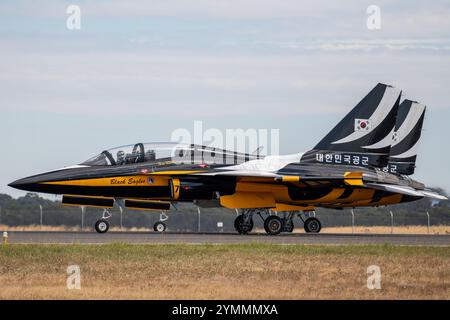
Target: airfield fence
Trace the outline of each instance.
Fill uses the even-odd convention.
[[[197,208],[170,210],[167,214],[169,218],[167,222],[168,230],[183,232],[234,232],[234,220],[236,216],[235,210],[215,208],[204,208],[198,213]],[[53,226],[81,227],[82,222],[85,230],[92,230],[95,223],[102,215],[101,209],[93,208],[85,208],[83,218],[81,209],[77,207],[46,208],[45,205],[42,210],[42,225]],[[122,219],[119,210],[113,208],[110,222],[111,226],[119,227],[122,223],[123,228],[152,228],[154,223],[160,219],[160,211],[143,211],[123,210]],[[12,226],[41,225],[41,212],[39,206],[29,208],[25,211],[12,208],[2,208],[0,224]],[[391,218],[388,207],[376,210],[354,209],[354,220],[355,226],[391,226]],[[332,210],[318,209],[315,214],[320,220],[323,227],[352,227],[352,216],[350,210]],[[394,226],[427,226],[428,222],[427,211],[411,212],[392,209]],[[429,224],[433,226],[442,225],[450,225],[450,211],[434,210],[428,210],[430,217]],[[258,216],[254,216],[254,223],[256,228],[263,228],[263,222]],[[296,225],[301,226],[301,221],[296,217]]]

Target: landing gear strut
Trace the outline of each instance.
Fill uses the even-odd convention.
[[[109,228],[109,224],[107,220],[108,219],[112,217],[110,210],[105,208],[103,211],[102,218],[98,220],[97,221],[95,224],[95,230],[99,233],[105,233],[107,232]]]
[[[295,215],[295,211],[286,211],[288,212],[284,212],[284,217],[282,218],[283,226],[282,232],[293,232],[294,228],[294,226],[293,219]]]
[[[161,210],[160,216],[160,220],[155,223],[153,227],[153,228],[155,232],[159,232],[161,233],[165,231],[166,229],[166,223],[165,225],[164,221],[168,220],[169,217],[162,211]]]

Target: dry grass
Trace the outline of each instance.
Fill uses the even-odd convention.
[[[425,226],[394,226],[392,231],[395,234],[450,234],[450,226],[438,225],[440,226],[430,226],[430,230]],[[391,227],[383,226],[355,226],[354,233],[362,233],[371,234],[369,233],[378,234],[391,234]],[[321,232],[326,233],[352,233],[352,227],[331,227],[327,228],[323,228]]]
[[[439,225],[437,226],[431,226],[429,230],[426,226],[394,226],[393,231],[394,234],[450,234],[450,226]],[[0,230],[3,231],[81,231],[81,227],[55,226],[42,226],[42,228],[38,225],[16,226],[13,227],[4,225],[0,225]],[[368,234],[372,233],[377,234],[391,234],[391,227],[385,226],[355,226],[354,233],[364,233]],[[352,227],[326,227],[322,229],[321,233],[352,233]],[[122,231],[139,231],[146,232],[153,231],[153,229],[147,228],[123,228]],[[120,227],[113,226],[108,230],[113,231],[121,231]],[[294,232],[304,233],[303,228],[297,227]],[[93,231],[93,227],[86,227],[85,230]],[[264,233],[264,229],[257,229],[258,232]]]
[[[450,247],[413,247],[380,245],[352,246],[275,245],[267,244],[225,245],[136,245],[113,244],[109,245],[12,245],[0,246],[0,299],[203,299],[384,299],[450,299]],[[66,285],[66,267],[73,264],[81,266],[82,290],[67,290]],[[367,285],[367,267],[374,264],[380,266],[382,274],[382,290],[368,290]]]

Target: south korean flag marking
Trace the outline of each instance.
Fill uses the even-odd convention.
[[[396,132],[394,132],[392,139],[393,142],[397,142],[398,140],[398,133]]]
[[[355,119],[355,132],[360,131],[369,131],[371,128],[371,124],[370,120],[366,119]]]

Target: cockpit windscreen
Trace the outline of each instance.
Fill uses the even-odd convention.
[[[251,154],[241,153],[215,148],[191,144],[165,143],[137,143],[133,145],[128,145],[106,150],[82,163],[83,165],[96,166],[115,166],[142,163],[159,163],[163,162],[178,163],[195,163],[218,164],[235,164],[242,163],[249,160],[258,158],[261,156]]]

